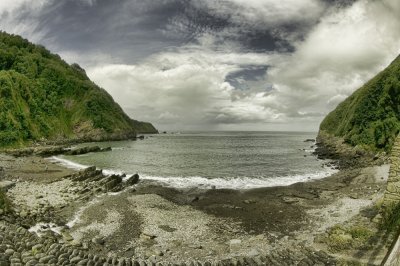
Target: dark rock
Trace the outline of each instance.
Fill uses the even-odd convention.
[[[45,157],[59,155],[69,151],[70,150],[63,146],[55,146],[53,147],[47,147],[41,148],[35,151],[34,154],[43,157]]]
[[[116,188],[122,181],[122,177],[118,175],[112,175],[108,177],[107,177],[105,181],[104,188],[106,191],[110,191]]]
[[[98,146],[91,146],[89,147],[84,147],[71,150],[65,153],[67,155],[79,155],[86,154],[92,152],[100,152],[103,150]]]
[[[191,203],[199,201],[200,198],[197,196],[195,196],[195,197],[191,199]]]
[[[101,176],[102,174],[102,170],[96,170],[96,168],[95,166],[91,166],[73,175],[72,178],[73,181],[84,181],[92,178],[97,176]]]
[[[139,175],[137,174],[132,175],[131,178],[130,176],[126,182],[127,185],[129,186],[137,184],[139,181]]]
[[[29,156],[33,155],[34,151],[34,149],[32,148],[26,148],[22,149],[17,149],[9,150],[5,151],[6,153],[15,157],[20,157]]]
[[[103,245],[105,242],[105,240],[101,237],[96,237],[92,239],[92,242],[99,245]]]

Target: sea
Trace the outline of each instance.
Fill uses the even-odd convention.
[[[113,151],[95,153],[73,156],[64,155],[50,158],[51,160],[62,164],[68,167],[79,169],[94,165],[106,174],[125,174],[129,175],[138,173],[142,180],[151,181],[163,186],[185,189],[195,188],[202,189],[248,189],[279,186],[287,186],[297,182],[305,182],[326,177],[338,171],[327,166],[325,161],[319,160],[313,153],[316,143],[305,140],[315,138],[317,133],[303,132],[176,132],[174,133],[148,135],[142,140],[120,141],[78,144],[74,147],[92,146],[111,147]]]

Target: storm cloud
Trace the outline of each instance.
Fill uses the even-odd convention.
[[[397,0],[360,0],[356,1],[291,0],[278,1],[266,0],[166,0],[150,1],[128,0],[72,0],[66,1],[42,0],[33,2],[25,0],[5,0],[0,3],[0,29],[9,32],[19,34],[58,53],[70,63],[76,62],[85,68],[90,78],[109,92],[131,117],[152,122],[161,130],[209,129],[216,130],[317,130],[321,119],[341,101],[390,63],[400,53],[400,5]]]

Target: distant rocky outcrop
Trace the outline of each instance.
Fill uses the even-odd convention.
[[[24,146],[30,143],[59,143],[67,141],[74,141],[79,142],[88,141],[118,140],[135,138],[137,133],[158,133],[151,123],[137,121],[130,118],[105,90],[99,87],[88,78],[83,68],[76,64],[69,65],[57,55],[51,53],[42,46],[35,45],[18,36],[0,32],[0,147]]]
[[[5,150],[5,154],[6,153],[15,157],[20,157],[29,156],[36,155],[34,156],[47,157],[54,156],[62,154],[69,155],[80,155],[90,153],[99,152],[103,152],[112,151],[111,147],[102,148],[98,146],[86,146],[78,148],[74,148],[72,149],[66,146],[40,146],[36,148],[31,148],[13,149]]]

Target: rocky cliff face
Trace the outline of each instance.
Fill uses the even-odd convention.
[[[320,140],[326,142],[328,137],[334,137],[341,138],[345,144],[365,150],[374,151],[390,151],[400,130],[400,55],[384,70],[351,95],[324,119],[320,126]]]
[[[77,64],[69,65],[57,55],[51,53],[42,46],[35,45],[18,36],[0,32],[0,146],[18,146],[37,141],[52,141],[75,140],[83,141],[121,139],[134,138],[137,132],[155,133],[158,131],[149,123],[136,121],[127,116],[121,108],[106,91],[100,88],[89,79],[83,69]]]

